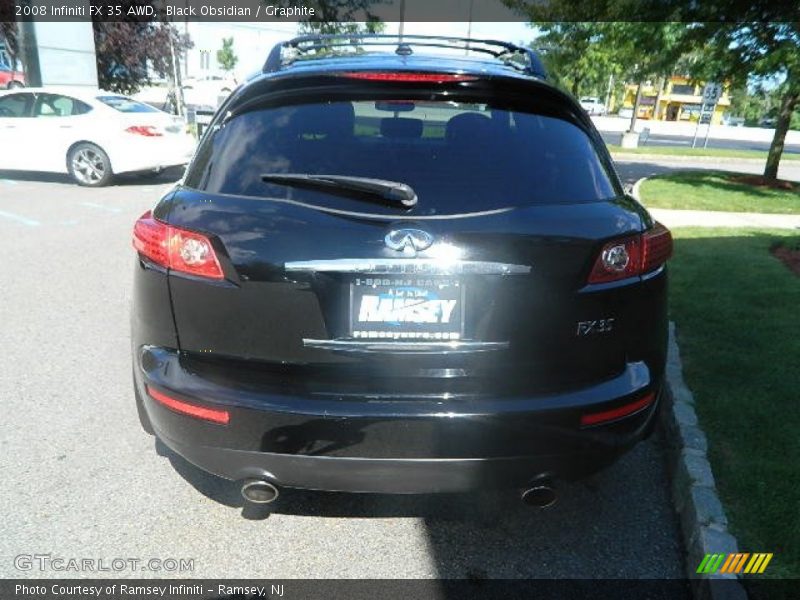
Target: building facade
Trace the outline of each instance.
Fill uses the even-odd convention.
[[[684,76],[674,75],[663,81],[659,87],[659,82],[649,82],[642,87],[638,114],[638,118],[668,121],[685,121],[696,122],[699,118],[703,100],[702,96],[705,82],[696,81]],[[729,111],[731,103],[728,86],[724,84],[723,92],[716,105],[712,118],[712,124],[722,124],[724,114]],[[622,105],[624,109],[632,110],[635,104],[637,86],[629,83],[625,88]]]

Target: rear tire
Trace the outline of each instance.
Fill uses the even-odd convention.
[[[7,85],[7,89],[12,90],[10,89],[15,89],[24,87],[24,85],[21,81],[11,80]]]
[[[106,153],[100,147],[87,142],[76,144],[69,152],[67,159],[67,165],[70,176],[78,185],[90,187],[101,187],[109,184],[113,178],[113,174],[110,161]]]

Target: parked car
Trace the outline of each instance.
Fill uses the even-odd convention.
[[[27,88],[23,90],[0,92],[0,133],[3,141],[0,145],[0,169],[68,173],[78,184],[86,186],[102,186],[111,182],[115,174],[142,171],[156,172],[162,169],[187,163],[195,146],[194,138],[188,134],[182,121],[152,107],[122,95],[105,91],[62,88]]]
[[[580,100],[580,106],[590,115],[599,115],[601,116],[606,114],[607,110],[605,105],[600,98],[594,97],[582,97]]]
[[[236,81],[230,77],[224,77],[217,75],[207,75],[202,77],[185,79],[182,83],[182,87],[185,105],[201,108],[205,108],[215,110],[220,104],[237,86]]]
[[[527,49],[497,42],[504,55],[516,53],[528,62],[425,55],[428,40],[404,35],[397,51],[360,53],[291,62],[282,52],[324,46],[330,38],[314,36],[290,41],[273,50],[263,72],[246,81],[219,110],[181,182],[135,223],[132,240],[136,253],[132,317],[133,384],[141,426],[192,463],[216,475],[241,482],[243,495],[250,502],[272,502],[282,486],[340,491],[398,493],[457,492],[489,487],[521,488],[524,501],[541,506],[554,502],[553,480],[587,475],[609,464],[653,430],[661,395],[667,343],[667,261],[673,248],[670,233],[624,190],[601,137],[579,104],[546,80],[539,59]],[[465,40],[446,38],[449,47]]]
[[[745,127],[745,117],[740,117],[732,116],[727,114],[723,115],[722,122],[723,125],[734,127]]]
[[[630,119],[633,115],[633,108],[631,107],[626,107],[624,108],[620,108],[617,114],[619,118],[623,118]]]
[[[0,61],[0,89],[12,89],[22,87],[24,87],[26,80],[23,72],[14,70],[8,65]]]

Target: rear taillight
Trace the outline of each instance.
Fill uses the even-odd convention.
[[[224,277],[220,264],[210,240],[204,235],[168,225],[154,218],[150,210],[138,219],[134,226],[133,235],[133,246],[142,256],[159,265],[180,272],[212,279],[223,279]]]
[[[134,126],[128,127],[125,131],[129,133],[146,137],[159,137],[164,135],[154,126],[141,125],[139,126]]]
[[[673,240],[670,232],[665,226],[660,223],[655,223],[654,227],[642,235],[643,242],[642,274],[647,273],[659,267],[663,264],[672,256],[673,248]]]
[[[146,386],[147,394],[152,398],[164,406],[174,411],[188,416],[220,424],[229,424],[230,416],[228,411],[209,408],[174,398],[149,386]]]
[[[665,263],[670,257],[672,253],[672,237],[668,229],[657,222],[654,227],[641,235],[629,236],[606,243],[602,248],[589,275],[588,283],[605,283],[646,274],[656,269]]]
[[[404,82],[411,83],[445,83],[450,82],[473,81],[477,80],[477,77],[468,75],[459,74],[416,72],[357,72],[344,72],[343,76],[354,79],[377,81]]]

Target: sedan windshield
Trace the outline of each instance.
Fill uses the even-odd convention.
[[[127,113],[140,113],[159,112],[155,108],[141,102],[122,96],[98,96],[97,100],[120,112]]]

